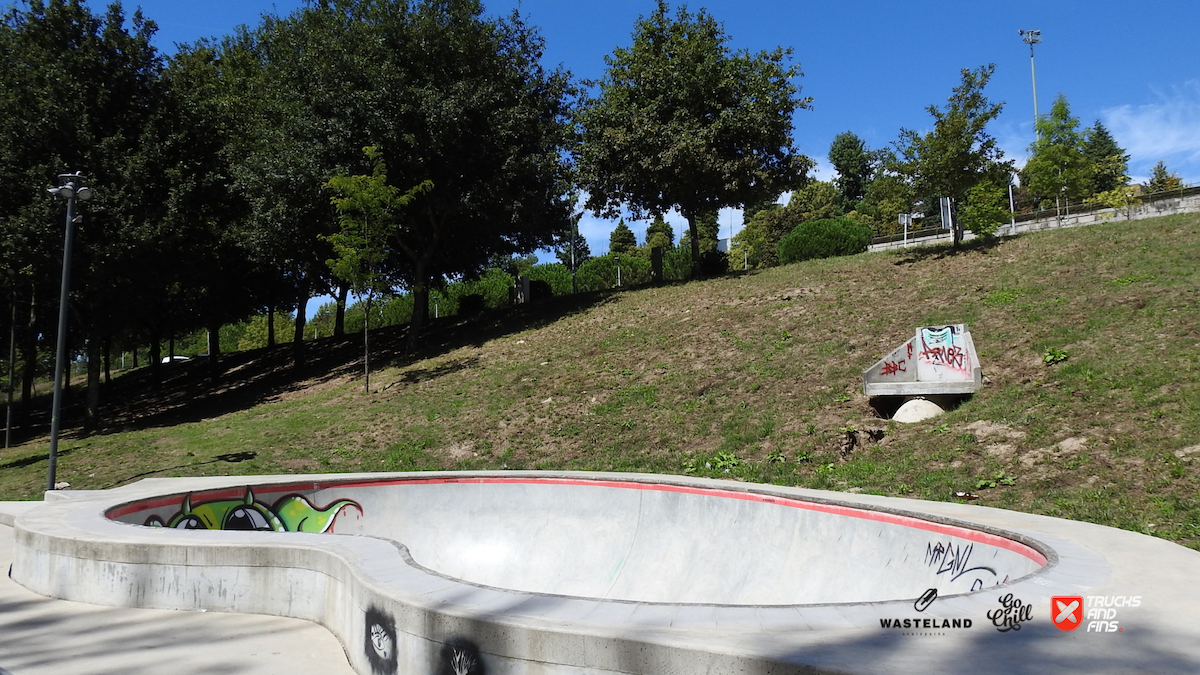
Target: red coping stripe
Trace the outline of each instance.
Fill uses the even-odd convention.
[[[376,487],[399,485],[427,485],[452,483],[497,484],[535,484],[566,485],[661,491],[752,501],[809,510],[897,525],[951,536],[1015,552],[1045,567],[1046,557],[1032,547],[998,535],[958,526],[939,523],[887,512],[738,491],[666,484],[625,481],[565,478],[489,477],[370,480],[321,483],[313,482],[248,486],[258,494],[293,493],[335,488]],[[182,494],[121,505],[105,513],[112,520],[129,514],[182,503]],[[244,495],[247,485],[224,489],[191,493],[202,497],[193,501],[233,499]]]

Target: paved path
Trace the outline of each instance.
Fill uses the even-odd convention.
[[[13,527],[0,524],[0,675],[128,675],[217,675],[353,675],[342,648],[329,631],[313,623],[295,619],[254,615],[208,613],[104,607],[47,598],[33,593],[8,578],[7,572],[12,559]]]

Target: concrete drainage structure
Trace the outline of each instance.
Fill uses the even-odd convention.
[[[95,604],[285,615],[321,622],[341,640],[351,665],[360,673],[537,674],[847,673],[1200,672],[1198,554],[1168,542],[1112,528],[981,507],[668,476],[537,472],[480,472],[152,479],[111,491],[64,493],[16,517],[13,578],[37,593]],[[1066,601],[1054,619],[1053,598],[1080,598],[1075,625],[1063,626]]]
[[[948,403],[975,392],[982,386],[982,368],[970,333],[965,324],[917,327],[914,336],[863,372],[863,393],[869,397],[883,397],[894,400],[894,405],[879,407],[896,409],[895,419],[904,422],[917,422],[940,414]]]

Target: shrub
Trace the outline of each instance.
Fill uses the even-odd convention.
[[[577,273],[577,283],[580,292],[584,292],[610,289],[617,287],[617,264],[613,254],[590,259],[580,266]],[[622,255],[620,259],[621,287],[628,287],[646,284],[651,281],[651,268],[649,260],[631,255]]]
[[[779,241],[777,249],[780,265],[812,259],[855,254],[866,251],[872,238],[872,232],[870,228],[849,218],[841,217],[803,222]]]
[[[483,295],[485,307],[493,309],[508,306],[510,302],[510,290],[514,285],[514,278],[509,274],[501,270],[493,268],[487,270],[476,279],[450,284],[447,290],[447,295],[456,312],[460,311],[458,300],[464,296],[471,295]],[[447,309],[446,314],[452,313]]]
[[[561,263],[538,264],[529,269],[530,280],[547,282],[554,296],[569,295],[572,291],[572,280],[569,268]]]
[[[664,280],[669,281],[680,281],[690,279],[690,270],[691,260],[690,251],[682,248],[672,248],[664,251],[663,260],[663,272]]]

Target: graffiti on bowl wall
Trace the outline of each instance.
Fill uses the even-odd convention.
[[[257,500],[251,489],[247,488],[243,498],[207,501],[193,504],[191,494],[184,497],[180,510],[165,521],[157,515],[151,515],[143,524],[148,526],[187,529],[274,531],[322,533],[328,531],[344,508],[352,507],[362,513],[362,508],[358,503],[348,499],[339,499],[322,508],[316,507],[302,495],[295,494],[284,496],[271,505]]]
[[[441,650],[441,663],[437,675],[485,675],[484,669],[479,649],[475,644],[464,638],[450,638]]]
[[[364,652],[372,672],[376,675],[392,675],[397,672],[398,662],[396,632],[394,622],[391,617],[375,607],[369,607],[365,615],[365,637]]]

